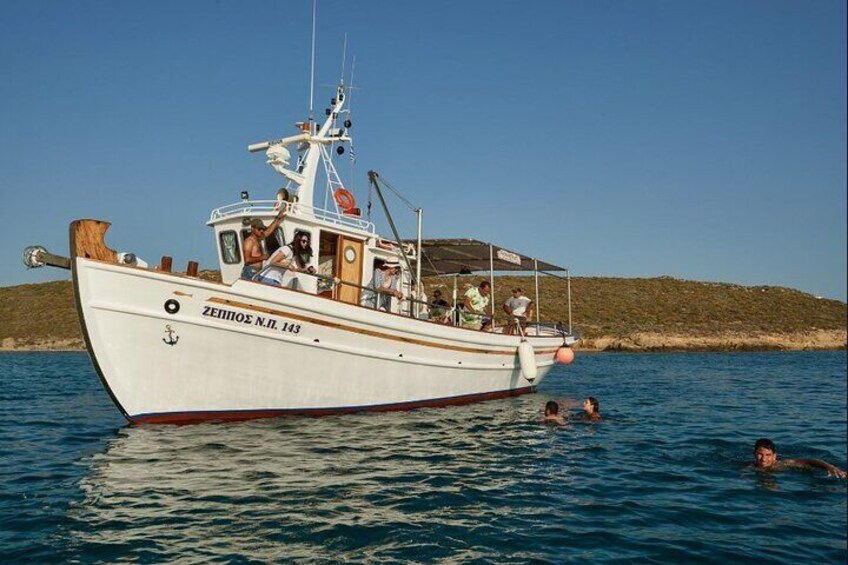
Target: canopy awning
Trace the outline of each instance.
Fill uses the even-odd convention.
[[[540,271],[566,271],[567,269],[539,260],[536,265],[533,258],[481,241],[470,239],[422,239],[422,250],[423,260],[421,265],[422,275],[427,276],[439,274],[464,274],[490,270],[490,248],[493,261],[494,271],[533,271],[535,267]],[[416,240],[405,240],[415,246]]]

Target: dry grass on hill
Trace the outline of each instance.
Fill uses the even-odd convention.
[[[30,345],[42,339],[81,341],[81,337],[74,303],[72,287],[70,281],[57,281],[0,288],[0,341],[12,338],[20,345]]]
[[[621,339],[636,342],[636,349],[725,349],[739,347],[727,342],[727,336],[761,336],[760,341],[748,341],[748,348],[816,348],[815,339],[808,336],[826,333],[830,336],[822,347],[844,347],[847,317],[846,304],[837,300],[820,299],[793,289],[766,286],[750,287],[729,284],[688,281],[665,277],[642,279],[578,277],[571,279],[573,323],[590,346],[613,349],[622,348]],[[25,348],[81,348],[82,344],[70,281],[56,282],[0,288],[0,349]],[[568,321],[565,281],[549,277],[540,277],[540,297],[542,318],[547,321]],[[495,304],[500,308],[513,286],[522,286],[531,298],[535,294],[533,277],[496,276]],[[448,297],[452,294],[453,277],[426,280],[428,295],[439,285]],[[460,292],[483,279],[478,275],[459,278]],[[668,338],[655,347],[638,345],[646,336]],[[204,271],[200,277],[209,280],[220,280],[217,271]],[[779,336],[795,336],[786,341]]]
[[[724,335],[784,335],[816,332],[820,330],[845,332],[848,317],[845,303],[836,300],[822,299],[793,289],[767,286],[747,287],[733,284],[689,281],[665,277],[644,279],[630,278],[576,277],[571,279],[573,323],[584,338],[621,337],[637,334],[660,334],[703,338]],[[540,278],[541,318],[551,321],[568,321],[566,281],[544,276]],[[534,292],[534,281],[532,277],[501,276],[495,280],[495,304],[502,304],[512,287],[520,285],[532,299]],[[453,284],[452,279],[429,279],[428,289],[440,285],[450,296]],[[483,279],[478,277],[461,277],[460,290]]]

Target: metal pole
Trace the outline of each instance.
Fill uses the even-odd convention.
[[[538,262],[535,258],[534,261],[535,289],[536,309],[536,316],[537,334],[539,333],[540,321],[540,302],[539,279]]]
[[[403,242],[398,232],[376,179],[380,176],[374,171],[369,171],[368,176],[370,183],[374,188],[378,196],[389,224],[394,235],[402,259],[405,264],[411,277],[412,270],[407,253],[404,250]]]
[[[458,325],[457,324],[458,316],[457,317],[458,309],[457,305],[458,291],[458,274],[454,274],[453,297],[452,303],[453,309],[452,307],[451,321],[454,326]]]
[[[310,129],[310,133],[312,133],[311,123],[313,119],[314,82],[315,62],[316,17],[317,9],[317,0],[313,0],[312,21],[312,34],[311,57],[310,91],[309,113]]]
[[[494,277],[493,246],[489,243],[490,257],[490,300],[491,317],[492,330],[494,331],[495,327],[494,314],[494,304],[495,292]]]
[[[568,322],[569,334],[572,334],[572,316],[571,299],[570,276],[570,271],[566,268],[567,289],[568,299]]]
[[[417,218],[417,241],[416,264],[416,299],[419,301],[423,300],[421,277],[422,253],[422,224],[423,208],[416,208]],[[420,317],[420,304],[416,304],[416,318]]]

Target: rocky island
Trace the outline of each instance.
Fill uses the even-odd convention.
[[[848,310],[845,302],[817,297],[794,289],[770,286],[746,286],[724,283],[688,281],[669,277],[643,278],[575,277],[571,279],[572,297],[572,321],[582,337],[577,348],[586,351],[677,351],[802,350],[845,349]],[[80,333],[71,285],[68,280],[0,288],[0,350],[17,351],[84,350],[84,344]],[[543,276],[540,280],[540,300],[544,320],[567,321],[568,315],[564,281]],[[495,278],[495,303],[498,307],[506,298],[511,287],[522,286],[532,298],[534,282],[531,277],[500,276]],[[426,279],[428,294],[439,286],[447,297],[453,292],[453,277]],[[478,282],[479,277],[460,277],[459,289]],[[201,276],[210,280],[218,278],[216,271],[204,271]]]

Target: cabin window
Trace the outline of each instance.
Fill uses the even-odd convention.
[[[222,259],[225,264],[236,264],[241,262],[241,256],[236,231],[228,230],[230,231],[224,231],[219,234],[220,247]]]
[[[273,234],[268,237],[264,240],[266,251],[269,255],[274,253],[276,250],[285,245],[285,239],[284,234],[282,228],[278,227]]]

